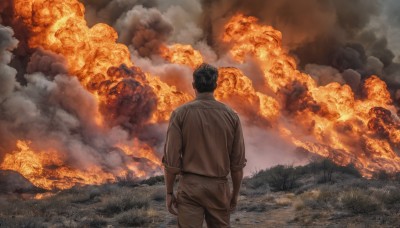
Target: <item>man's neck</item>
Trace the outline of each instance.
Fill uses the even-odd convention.
[[[214,95],[214,93],[212,92],[205,92],[201,93],[196,93],[196,99],[199,100],[215,100]]]

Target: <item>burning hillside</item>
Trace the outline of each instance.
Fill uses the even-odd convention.
[[[239,9],[225,16],[221,28],[213,28],[208,45],[204,39],[183,36],[196,26],[185,27],[174,18],[185,14],[177,8],[169,8],[162,14],[163,3],[153,5],[139,4],[128,7],[131,11],[121,12],[121,18],[111,18],[112,1],[106,7],[86,0],[82,3],[77,0],[12,0],[0,4],[2,26],[0,25],[0,169],[17,171],[41,189],[65,189],[77,184],[100,184],[121,178],[144,178],[160,171],[160,154],[162,149],[165,125],[173,109],[195,97],[190,87],[191,71],[198,65],[205,61],[219,66],[219,86],[215,93],[217,99],[236,108],[248,129],[260,128],[260,131],[269,132],[293,148],[299,147],[319,156],[328,157],[341,166],[352,163],[364,176],[369,177],[376,171],[400,172],[400,156],[398,151],[400,143],[400,123],[393,93],[374,67],[375,72],[371,71],[373,62],[383,63],[375,56],[368,57],[369,70],[379,76],[365,73],[368,71],[341,64],[348,57],[337,55],[336,67],[309,65],[302,69],[298,64],[303,52],[291,54],[290,45],[283,45],[282,33],[253,16],[246,16]],[[103,18],[109,25],[90,18],[95,12],[110,16],[108,19]],[[253,141],[246,141],[250,155]],[[393,71],[397,64],[386,63]],[[256,143],[264,145],[266,138]],[[346,47],[348,52],[359,50]],[[244,13],[251,14],[252,11],[242,9]],[[90,11],[85,12],[84,2]],[[306,36],[298,40],[308,40]],[[87,20],[94,24],[89,26]]]

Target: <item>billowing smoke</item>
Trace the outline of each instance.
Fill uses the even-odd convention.
[[[132,1],[126,0],[98,1],[84,0],[83,2],[87,8],[86,11],[86,17],[90,25],[97,23],[106,23],[113,26],[119,34],[119,41],[128,45],[132,44],[135,49],[141,56],[148,57],[152,54],[159,54],[159,46],[167,41],[193,44],[201,40],[203,36],[203,32],[200,25],[202,10],[202,6],[199,0],[188,0],[171,1],[153,0],[149,1],[139,0]]]
[[[142,85],[134,79],[136,75],[131,69],[115,68],[110,70],[110,74],[115,74],[119,71],[132,75],[110,89],[109,93],[118,93],[119,97],[111,94],[106,106],[101,106],[92,94],[83,87],[76,77],[68,76],[66,63],[62,56],[40,49],[33,53],[28,64],[28,74],[25,75],[26,85],[22,85],[16,80],[17,70],[9,66],[12,56],[11,51],[18,45],[18,41],[13,37],[14,33],[11,28],[0,25],[0,143],[0,161],[8,153],[16,149],[16,141],[21,139],[31,142],[31,148],[37,151],[57,151],[61,157],[65,158],[63,165],[74,168],[85,170],[95,166],[111,173],[116,172],[129,163],[134,162],[133,158],[114,146],[120,144],[134,148],[132,125],[139,124],[149,117],[156,102],[147,98],[155,95],[149,94],[149,88]],[[115,122],[108,123],[111,127],[106,130],[99,128],[96,118],[102,108],[107,109],[104,113],[114,112],[109,119]],[[136,163],[142,169],[146,170],[146,161]],[[157,147],[159,140],[151,142]]]
[[[128,11],[122,18],[118,19],[115,26],[118,31],[120,31],[119,36],[119,41],[129,46],[131,43],[140,56],[148,57],[152,54],[156,54],[160,52],[161,45],[163,45],[172,31],[173,29],[172,25],[166,20],[158,10],[154,9],[146,9],[141,6],[135,6],[132,10]]]
[[[1,82],[0,87],[0,103],[2,104],[5,100],[11,96],[17,86],[17,83],[15,79],[17,72],[16,70],[7,65],[11,60],[12,55],[10,51],[14,49],[17,46],[18,42],[17,40],[13,38],[13,29],[0,25],[0,78]],[[2,143],[0,147],[0,160],[4,156],[7,147],[13,143],[9,139],[13,138],[7,133],[8,131],[3,123],[0,126],[0,140]]]
[[[41,48],[38,48],[32,55],[29,62],[27,66],[27,73],[41,72],[45,75],[53,76],[53,77],[59,74],[67,74],[68,70],[66,66],[67,65],[66,61],[63,56],[47,51]]]

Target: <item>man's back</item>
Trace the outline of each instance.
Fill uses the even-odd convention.
[[[215,100],[212,93],[202,93],[197,96],[196,100],[188,103],[178,108],[174,113],[172,117],[180,129],[181,133],[176,135],[169,135],[169,137],[182,137],[182,146],[181,157],[182,161],[181,171],[184,173],[189,173],[212,177],[225,177],[229,174],[231,166],[239,166],[244,164],[244,153],[238,154],[239,150],[244,150],[243,140],[239,118],[235,112],[227,106]]]

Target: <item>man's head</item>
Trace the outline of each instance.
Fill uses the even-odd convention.
[[[212,92],[217,88],[218,69],[211,65],[204,63],[195,69],[195,70],[193,74],[193,88],[199,93],[208,92]]]

